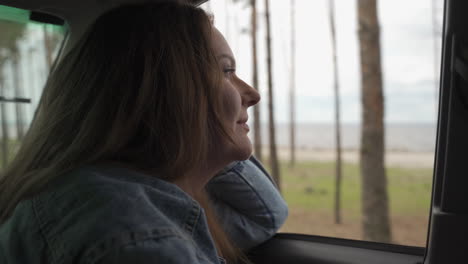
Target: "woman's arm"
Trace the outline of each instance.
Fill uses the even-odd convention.
[[[288,208],[285,201],[281,196],[272,180],[260,163],[253,156],[245,161],[239,161],[232,163],[210,181],[206,187],[220,221],[223,226],[235,245],[245,250],[249,249],[263,242],[273,236],[286,220],[288,213]]]

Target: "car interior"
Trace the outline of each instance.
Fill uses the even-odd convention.
[[[417,247],[302,234],[286,233],[278,233],[272,239],[250,251],[248,255],[253,263],[267,263],[271,264],[282,263],[353,264],[380,263],[413,264],[466,263],[468,258],[468,179],[465,171],[467,162],[468,138],[468,26],[468,1],[460,0],[445,0],[444,11],[442,53],[439,91],[440,91],[437,128],[437,134],[433,176],[432,199],[429,228],[426,247]],[[0,17],[19,21],[25,20],[55,25],[67,25],[67,31],[58,53],[58,61],[79,38],[94,19],[104,12],[116,6],[133,1],[127,0],[83,0],[79,1],[65,0],[1,0],[0,5]],[[203,4],[207,0],[190,0],[195,5]],[[289,1],[284,1],[284,5],[288,5]],[[25,10],[22,14],[18,9]]]

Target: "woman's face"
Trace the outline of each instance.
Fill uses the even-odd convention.
[[[223,144],[223,150],[228,156],[234,160],[244,160],[250,157],[252,150],[252,145],[247,135],[249,128],[247,124],[248,117],[247,110],[249,107],[258,103],[260,99],[259,93],[253,88],[247,84],[236,75],[236,63],[232,51],[222,34],[214,27],[212,37],[214,51],[218,61],[220,69],[223,73],[222,84],[222,96],[223,108],[222,117],[225,124],[232,134],[234,143]]]

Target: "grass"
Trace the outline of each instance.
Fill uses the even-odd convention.
[[[358,164],[345,163],[343,167],[342,190],[342,213],[343,223],[339,225],[334,224],[333,212],[335,183],[334,178],[334,162],[324,162],[309,161],[305,162],[298,162],[295,167],[291,168],[283,161],[281,165],[282,193],[290,208],[290,216],[281,232],[295,232],[331,236],[337,236],[355,239],[361,239],[361,185],[359,168]],[[432,177],[432,170],[421,168],[405,168],[391,167],[386,170],[388,182],[388,188],[393,237],[393,242],[399,244],[422,246],[425,244],[431,195]]]
[[[303,161],[298,163],[292,168],[288,166],[287,162],[281,162],[281,179],[282,193],[289,206],[290,215],[280,232],[286,232],[301,233],[355,239],[362,239],[361,220],[361,190],[360,173],[358,164],[343,163],[342,194],[342,224],[334,224],[334,216],[335,166],[334,162]],[[392,243],[417,246],[425,246],[427,234],[432,183],[432,169],[420,168],[408,168],[388,167],[386,171],[387,174],[392,234]],[[19,145],[18,141],[10,139],[9,144],[10,149],[9,160],[11,160]]]

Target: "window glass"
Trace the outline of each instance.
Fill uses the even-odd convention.
[[[0,146],[0,163],[2,169],[11,160],[31,122],[51,66],[57,54],[64,36],[64,27],[29,21],[30,11],[0,5],[0,97],[0,133],[1,137]]]
[[[366,218],[363,208],[363,178],[361,172],[361,146],[362,114],[365,110],[362,105],[360,51],[357,10],[357,1],[335,0],[334,14],[338,81],[339,88],[342,171],[340,209],[341,223],[336,223],[335,203],[336,177],[336,147],[334,73],[329,0],[270,1],[271,50],[275,140],[280,168],[280,183],[282,193],[289,205],[290,215],[280,232],[289,232],[384,242],[425,247],[426,241],[431,195],[438,103],[438,91],[443,4],[443,0],[378,0],[377,12],[379,21],[384,115],[384,152],[386,183],[388,202],[389,240],[369,236],[363,228]],[[259,73],[257,88],[263,96],[259,106],[260,122],[261,159],[271,169],[269,157],[268,88],[265,1],[256,1],[256,34],[257,64],[253,63],[252,26],[252,1],[210,0],[201,6],[214,14],[215,25],[226,37],[237,59],[237,74],[248,83],[253,83],[254,65]],[[291,165],[291,123],[295,124],[295,163]],[[254,111],[249,112],[250,137],[255,146]],[[294,122],[291,121],[291,89],[294,85]],[[378,214],[377,209],[370,214]],[[291,8],[294,3],[294,14]]]

